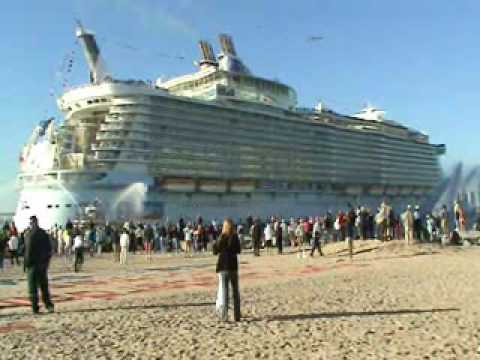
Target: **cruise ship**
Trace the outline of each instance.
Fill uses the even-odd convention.
[[[192,219],[200,215],[205,219],[270,215],[293,216],[313,215],[360,204],[375,208],[384,199],[396,206],[421,203],[426,200],[440,180],[439,156],[445,153],[445,146],[431,144],[427,135],[385,117],[385,112],[370,106],[353,115],[342,115],[320,104],[310,109],[298,108],[296,91],[284,83],[256,76],[245,64],[238,55],[231,37],[225,34],[219,36],[221,52],[216,55],[209,42],[199,41],[201,57],[195,72],[171,79],[152,82],[115,79],[107,70],[94,35],[79,24],[76,32],[90,70],[90,80],[87,84],[66,90],[56,101],[65,119],[57,125],[53,119],[40,122],[21,151],[18,184],[20,192],[15,218],[19,229],[27,227],[29,215],[36,215],[44,228],[82,217],[93,207],[108,220],[149,218],[172,222],[179,218]]]

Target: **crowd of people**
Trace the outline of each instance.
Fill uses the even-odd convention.
[[[385,241],[404,238],[407,243],[427,241],[440,241],[446,237],[451,237],[452,229],[464,232],[467,227],[466,213],[460,203],[456,202],[450,211],[445,205],[438,211],[424,213],[419,206],[409,206],[401,213],[383,201],[375,212],[364,206],[348,207],[335,213],[328,210],[324,215],[288,219],[277,216],[261,219],[250,216],[243,220],[238,220],[234,226],[242,247],[252,247],[255,256],[260,255],[260,249],[264,247],[266,254],[281,253],[286,245],[300,249],[299,256],[305,256],[305,251],[309,246],[311,257],[316,251],[323,256],[322,245],[329,242],[346,240],[349,245],[351,240],[379,239]],[[153,222],[129,221],[122,223],[115,222],[103,224],[91,222],[84,223],[68,221],[65,225],[56,225],[47,231],[56,254],[65,258],[65,262],[73,264],[75,271],[79,269],[84,260],[84,252],[94,256],[105,251],[111,252],[114,261],[125,264],[130,254],[141,252],[146,256],[147,261],[151,261],[153,253],[183,254],[187,256],[210,252],[222,229],[222,224],[216,220],[206,221],[200,216],[193,220],[186,221],[181,218],[177,221]],[[20,233],[13,222],[5,224],[0,232],[0,269],[3,269],[5,255],[9,256],[11,265],[20,265],[19,255],[23,254],[25,231]],[[479,228],[480,220],[476,219],[473,223],[475,228]]]
[[[42,297],[48,312],[54,312],[49,293],[47,272],[51,255],[64,256],[66,264],[73,263],[75,272],[79,270],[84,260],[84,251],[92,257],[105,251],[112,251],[114,261],[126,265],[129,255],[142,250],[149,262],[154,251],[175,254],[182,252],[187,256],[210,252],[218,255],[217,268],[219,286],[217,294],[217,313],[222,320],[227,319],[229,284],[233,292],[235,321],[240,320],[240,301],[237,256],[245,246],[252,247],[254,256],[260,256],[260,248],[266,248],[266,254],[271,254],[275,248],[282,255],[284,245],[298,248],[298,257],[306,257],[306,248],[310,246],[310,256],[314,256],[315,250],[323,257],[322,244],[329,242],[346,240],[352,256],[353,240],[365,240],[375,238],[385,241],[404,238],[407,244],[424,241],[436,241],[468,229],[466,213],[460,203],[455,202],[451,214],[445,205],[437,212],[423,214],[419,206],[407,206],[403,212],[397,213],[384,200],[375,213],[362,206],[355,207],[351,206],[336,213],[328,212],[321,216],[286,219],[275,215],[266,219],[248,217],[235,223],[227,217],[221,224],[214,220],[205,222],[201,216],[194,221],[160,222],[147,223],[130,221],[123,223],[96,224],[92,221],[85,223],[68,221],[65,225],[56,225],[47,231],[41,229],[35,216],[30,217],[30,227],[20,233],[13,222],[5,224],[0,232],[0,270],[4,265],[5,249],[10,255],[11,266],[20,265],[19,255],[24,255],[24,270],[27,274],[29,291],[33,312],[38,313],[38,289],[42,290]],[[477,212],[477,217],[473,228],[480,231],[480,213]]]

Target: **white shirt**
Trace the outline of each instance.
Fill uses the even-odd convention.
[[[128,234],[126,233],[122,233],[120,237],[120,246],[123,247],[128,247],[130,239]]]
[[[8,244],[9,250],[15,251],[18,250],[19,241],[17,236],[13,235],[12,235],[9,240]]]
[[[192,239],[193,230],[191,228],[187,227],[184,230],[185,236],[185,240],[187,241],[191,241]]]
[[[74,239],[74,241],[73,248],[75,249],[83,247],[83,239],[81,235],[76,235]]]
[[[268,224],[267,225],[265,228],[264,232],[265,240],[272,240],[273,235],[271,226],[272,225]]]

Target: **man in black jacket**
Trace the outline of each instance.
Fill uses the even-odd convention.
[[[34,314],[39,313],[38,298],[38,288],[40,288],[42,293],[42,299],[49,313],[54,312],[54,306],[50,298],[47,273],[49,263],[52,253],[52,248],[48,234],[38,226],[38,221],[36,216],[30,216],[30,231],[26,234],[25,243],[24,263],[27,270],[28,287],[30,296],[32,309]]]

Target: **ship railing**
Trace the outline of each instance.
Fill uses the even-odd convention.
[[[98,84],[93,84],[89,83],[72,86],[66,87],[64,93],[70,92],[71,91],[85,88],[98,87],[107,84],[121,84],[138,87],[152,89],[156,89],[156,87],[152,83],[141,80],[132,80],[134,79],[124,80],[111,79],[102,82]]]

